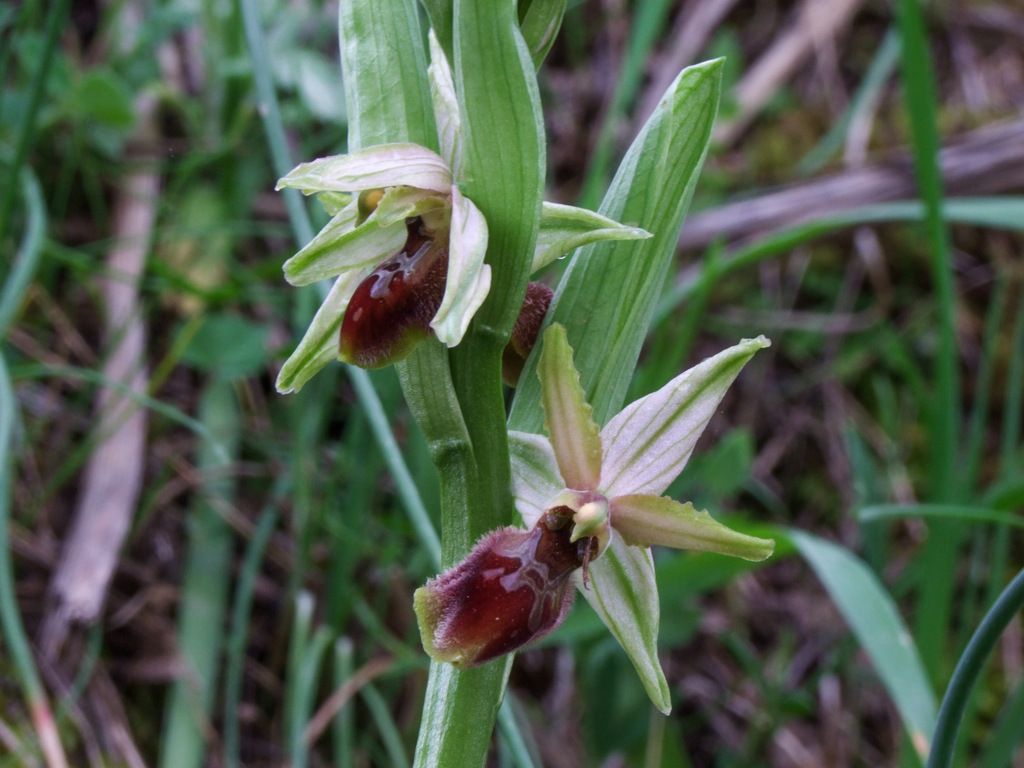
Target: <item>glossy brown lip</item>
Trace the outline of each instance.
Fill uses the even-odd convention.
[[[432,634],[435,647],[442,652],[462,651],[466,654],[457,662],[461,667],[484,663],[512,651],[550,632],[562,622],[575,595],[569,575],[583,564],[590,542],[570,542],[572,511],[565,507],[548,511],[529,531],[511,528],[494,531],[482,540],[461,564],[425,585],[438,609],[433,618]]]
[[[415,345],[430,334],[430,323],[440,306],[444,295],[448,261],[447,243],[436,240],[426,233],[419,217],[407,220],[408,238],[402,250],[378,266],[357,288],[350,301],[340,330],[339,355],[346,362],[366,368],[378,368],[395,362],[408,354]]]

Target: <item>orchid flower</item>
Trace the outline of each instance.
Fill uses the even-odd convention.
[[[452,76],[445,54],[430,31],[431,63],[428,71],[441,153],[412,143],[385,144],[301,164],[277,182],[277,189],[292,188],[318,196],[332,217],[325,227],[283,266],[285,279],[297,287],[332,278],[334,283],[305,334],[280,371],[276,388],[283,393],[297,391],[317,372],[335,358],[364,367],[379,367],[400,360],[414,345],[431,334],[450,348],[460,343],[474,315],[487,298],[492,271],[485,261],[488,239],[487,221],[477,206],[460,192],[458,181],[461,162],[461,119]],[[583,209],[544,203],[532,266],[535,271],[580,245],[599,240],[646,238],[650,234]]]
[[[650,545],[714,552],[756,561],[767,558],[773,552],[774,542],[732,531],[705,512],[662,495],[685,466],[699,438],[732,381],[756,351],[770,344],[764,337],[745,340],[681,374],[659,390],[632,403],[599,429],[587,404],[563,326],[552,324],[545,332],[538,368],[548,436],[511,432],[515,504],[530,531],[507,528],[484,537],[463,563],[416,591],[415,602],[425,647],[435,659],[468,666],[510,651],[554,629],[564,616],[571,594],[566,585],[574,581],[627,652],[654,704],[667,713],[670,707],[668,688],[657,657],[658,600]]]

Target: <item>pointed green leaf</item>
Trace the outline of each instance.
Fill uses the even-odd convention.
[[[725,393],[742,368],[757,351],[770,345],[764,337],[743,341],[704,361],[678,376],[659,390],[630,404],[612,419],[600,433],[605,449],[602,489],[608,497],[629,494],[661,494],[682,470]]]
[[[629,546],[613,535],[610,546],[600,558],[589,567],[590,589],[583,589],[578,575],[574,577],[584,596],[629,656],[652,703],[665,715],[672,709],[668,686],[657,653],[657,638],[660,619],[660,611],[653,560],[649,549]]]
[[[811,566],[870,658],[883,684],[896,705],[912,743],[921,757],[927,754],[936,719],[935,698],[913,639],[889,594],[865,564],[845,548],[805,532],[789,529],[788,537]]]
[[[582,383],[598,423],[604,422],[621,407],[664,279],[675,254],[676,241],[704,159],[718,105],[721,83],[721,61],[710,61],[684,70],[672,85],[625,156],[601,206],[600,213],[616,221],[625,221],[653,233],[648,240],[595,243],[578,250],[559,286],[549,317],[564,325],[575,350]],[[537,433],[542,422],[539,387],[526,369],[516,392],[510,423],[516,429]]]
[[[538,369],[541,385],[545,422],[559,467],[566,487],[579,490],[596,490],[601,479],[602,442],[597,426],[593,420],[590,406],[586,403],[573,360],[573,354],[566,338],[565,328],[555,323],[546,330],[543,341],[543,349]]]
[[[555,40],[562,23],[567,4],[566,0],[531,0],[527,4],[525,0],[521,0],[520,9],[525,3],[529,6],[522,17],[521,30],[535,67],[539,69]]]
[[[528,277],[537,233],[546,162],[541,106],[535,71],[519,30],[515,0],[480,3],[475,0],[457,0],[453,8],[454,40],[453,72],[459,101],[463,141],[463,169],[459,180],[462,191],[481,209],[490,230],[487,261],[494,272],[490,294],[480,313],[480,325],[491,328],[499,341],[507,340],[518,314]]]
[[[640,546],[659,545],[678,549],[714,552],[753,561],[766,560],[774,551],[774,541],[741,534],[716,521],[707,511],[695,509],[691,502],[682,503],[662,496],[642,494],[615,497],[611,499],[612,526],[629,545]]]
[[[415,0],[376,0],[372,2],[343,2],[338,4],[339,38],[348,121],[348,150],[355,151],[369,146],[405,140],[429,148],[437,148],[426,74],[427,65],[418,7]]]
[[[565,205],[543,202],[540,227],[532,264],[531,272],[536,272],[560,257],[581,246],[602,241],[641,240],[651,237],[650,233],[642,229],[621,224],[607,217],[589,210]]]

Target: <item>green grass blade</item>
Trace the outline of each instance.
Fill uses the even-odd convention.
[[[384,699],[372,683],[368,683],[360,689],[360,693],[370,712],[390,760],[390,765],[394,768],[408,768],[409,764],[407,753],[397,726]]]
[[[227,768],[238,768],[240,741],[238,707],[241,697],[248,632],[253,593],[266,547],[277,523],[279,512],[278,506],[287,492],[287,481],[283,478],[276,483],[271,500],[261,514],[249,542],[239,574],[232,609],[232,621],[226,647],[226,664],[224,690],[223,723],[224,763]]]
[[[791,251],[798,246],[831,233],[862,225],[889,222],[922,221],[925,216],[925,207],[920,201],[895,201],[856,208],[838,215],[825,217],[797,225],[769,235],[753,244],[740,248],[721,259],[717,265],[717,276],[721,277]],[[946,221],[1014,231],[1024,231],[1024,197],[992,197],[988,198],[949,198],[944,201],[943,211]],[[695,294],[702,276],[694,274],[679,281],[659,304],[654,322],[659,323]]]
[[[914,518],[918,517],[942,520],[954,520],[978,523],[982,522],[1024,528],[1024,517],[1017,515],[992,509],[987,507],[949,504],[913,504],[909,505],[893,504],[879,504],[861,508],[856,514],[861,523],[879,520]]]
[[[935,699],[915,646],[891,598],[867,566],[843,547],[804,532],[790,529],[785,533],[813,569],[871,660],[882,682],[895,704],[916,751],[922,758],[928,753],[928,744],[935,722]]]
[[[64,768],[67,764],[45,690],[42,686],[18,607],[14,584],[14,575],[8,538],[10,509],[12,491],[13,437],[16,420],[17,405],[4,357],[0,352],[0,622],[5,643],[11,658],[43,751],[51,768]]]
[[[422,545],[434,562],[441,562],[441,544],[429,515],[388,423],[384,410],[371,382],[364,372],[348,366],[352,385],[361,401],[363,409],[397,488],[399,496]],[[362,375],[352,375],[357,371]]]
[[[1010,348],[1013,352],[1009,362],[1006,384],[1003,414],[1003,427],[1000,439],[1000,478],[1007,479],[1016,477],[1018,473],[1021,432],[1024,427],[1022,416],[1024,412],[1024,290],[1018,297],[1016,318],[1014,322],[1010,343]]]
[[[223,516],[223,504],[230,504],[234,495],[235,481],[227,472],[238,451],[241,421],[232,385],[223,380],[213,380],[207,386],[200,403],[200,420],[227,452],[226,459],[203,442],[199,445],[198,468],[207,480],[199,490],[188,515],[188,544],[178,621],[178,649],[185,673],[173,686],[169,696],[162,738],[159,765],[163,768],[200,768],[206,751],[206,727],[211,715],[220,664],[232,553],[232,532]]]
[[[953,765],[954,750],[961,720],[972,690],[988,657],[1005,628],[1024,607],[1024,569],[1009,584],[987,613],[960,658],[943,699],[935,729],[931,753],[927,764],[928,768],[948,768]]]
[[[119,394],[131,399],[137,404],[186,428],[201,438],[210,450],[220,459],[226,461],[228,457],[228,451],[208,425],[201,420],[190,417],[179,409],[155,398],[139,393],[122,382],[112,380],[96,370],[62,365],[35,364],[18,367],[15,371],[16,379],[48,378],[53,377],[83,381],[115,390]]]
[[[640,227],[654,234],[649,240],[596,244],[578,250],[556,292],[547,320],[565,325],[575,353],[583,385],[597,421],[602,424],[621,407],[666,275],[674,257],[676,241],[705,156],[720,96],[722,62],[718,60],[690,67],[681,73],[626,154],[599,212],[623,223]],[[540,433],[543,422],[534,354],[520,378],[510,420],[512,429]]]
[[[335,768],[353,768],[355,761],[355,737],[353,707],[351,702],[339,710],[333,719],[332,730],[334,764]],[[354,649],[352,641],[347,637],[343,637],[336,641],[334,651],[334,688],[339,689],[352,678],[353,673]]]
[[[955,291],[949,234],[942,210],[943,191],[938,155],[940,147],[936,85],[920,0],[898,0],[896,8],[901,40],[903,92],[910,125],[914,163],[919,191],[925,206],[925,231],[931,253],[933,278],[938,311],[937,330],[938,344],[933,374],[934,396],[930,404],[930,482],[926,495],[937,502],[955,501],[960,423],[960,390],[955,329]],[[915,621],[915,630],[924,663],[932,675],[938,675],[948,635],[956,569],[950,567],[957,557],[961,537],[955,525],[934,523],[922,556],[922,575]]]
[[[24,294],[34,275],[39,263],[46,227],[46,210],[38,180],[30,169],[24,169],[21,174],[21,182],[27,215],[25,230],[14,264],[4,283],[3,291],[0,295],[0,339],[4,338],[19,308]]]
[[[41,49],[38,56],[33,58],[38,64],[29,87],[29,94],[17,132],[14,156],[11,163],[4,171],[4,181],[0,194],[0,248],[4,244],[14,203],[15,192],[22,169],[36,134],[36,119],[45,90],[59,32],[63,28],[69,5],[69,0],[57,0],[50,6]]]
[[[820,170],[843,146],[853,119],[877,100],[899,61],[900,39],[898,32],[894,29],[889,29],[876,51],[869,67],[849,104],[841,116],[818,144],[801,159],[796,168],[797,172],[802,175],[812,174]]]

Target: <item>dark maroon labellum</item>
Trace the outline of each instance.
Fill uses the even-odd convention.
[[[343,361],[365,368],[383,367],[399,360],[410,352],[412,348],[430,334],[430,323],[440,306],[444,294],[448,260],[447,242],[439,242],[426,233],[419,218],[408,219],[408,238],[402,250],[379,266],[358,286],[349,303],[340,331],[340,356]]]
[[[493,532],[482,539],[463,562],[417,591],[416,607],[425,646],[432,656],[459,666],[470,666],[483,663],[512,651],[550,632],[562,622],[572,601],[570,574],[583,565],[591,541],[570,542],[573,512],[566,507],[549,511],[529,532],[509,527]]]
[[[533,282],[527,284],[525,297],[510,339],[503,353],[502,374],[505,384],[515,387],[526,361],[535,344],[545,317],[552,301],[553,291],[543,283]]]

